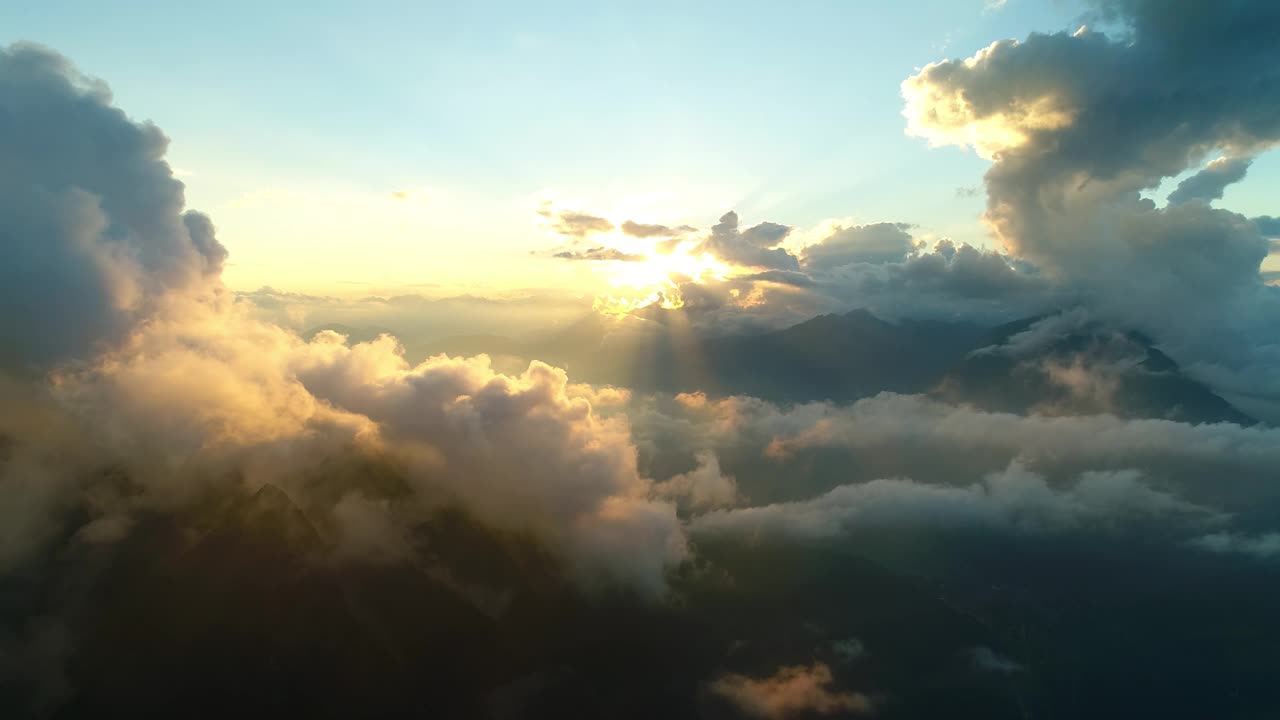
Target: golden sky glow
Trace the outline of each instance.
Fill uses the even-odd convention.
[[[603,245],[629,254],[644,255],[644,260],[615,260],[591,261],[609,289],[597,294],[594,304],[595,310],[608,315],[621,315],[655,304],[668,309],[683,307],[683,299],[679,293],[678,281],[700,283],[712,280],[722,280],[745,271],[725,263],[706,253],[694,254],[700,241],[694,240],[681,241],[669,252],[660,252],[661,241],[631,238],[618,234],[593,237]]]

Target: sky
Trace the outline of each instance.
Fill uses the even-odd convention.
[[[613,717],[953,717],[1280,717],[1273,648],[1280,646],[1280,484],[1280,207],[1275,200],[1280,124],[1280,5],[1272,0],[1009,0],[1004,3],[733,5],[383,7],[375,16],[336,6],[114,7],[8,3],[0,13],[0,506],[0,716],[229,715],[256,701],[314,715],[456,716]]]
[[[988,164],[965,148],[934,148],[905,134],[899,84],[921,66],[950,57],[965,57],[996,39],[1075,27],[1083,11],[1076,3],[1010,0],[997,8],[980,0],[911,2],[701,3],[386,3],[374,13],[350,3],[57,3],[14,1],[0,6],[0,41],[28,40],[54,47],[95,76],[108,78],[117,103],[138,120],[153,120],[172,139],[168,160],[186,186],[188,205],[211,215],[231,256],[224,277],[231,288],[247,291],[262,287],[339,296],[410,293],[495,295],[531,287],[569,287],[591,293],[601,284],[596,270],[551,259],[557,239],[538,223],[537,203],[551,197],[559,206],[621,220],[707,227],[729,209],[749,223],[772,221],[805,228],[833,217],[918,224],[920,234],[984,246],[993,243],[982,221],[981,176]],[[1262,158],[1227,198],[1240,212],[1263,214],[1266,188],[1280,178],[1280,159]]]

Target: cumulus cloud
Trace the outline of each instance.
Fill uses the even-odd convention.
[[[64,57],[36,45],[17,44],[0,50],[0,151],[7,158],[0,173],[0,215],[6,219],[0,230],[0,303],[7,309],[0,321],[0,362],[27,367],[87,356],[97,349],[117,342],[172,295],[198,291],[216,281],[226,256],[207,217],[184,209],[183,187],[163,158],[169,139],[154,125],[136,123],[114,106],[106,84],[78,73]]]
[[[871,699],[862,693],[839,692],[831,688],[834,681],[830,668],[825,663],[817,662],[810,666],[781,666],[772,676],[757,678],[736,674],[727,674],[715,680],[711,685],[711,691],[729,701],[744,713],[753,717],[779,720],[807,714],[826,715],[850,713],[861,714],[870,713],[875,709]]]
[[[832,234],[815,244],[804,248],[801,257],[804,268],[833,268],[857,262],[872,263],[883,263],[903,260],[914,248],[914,242],[908,231],[912,225],[905,223],[875,223],[875,224],[836,228]]]
[[[1280,237],[1280,218],[1269,216],[1260,216],[1252,219],[1252,221],[1257,227],[1259,231],[1264,237],[1275,238]]]
[[[1270,250],[1257,224],[1234,212],[1209,206],[1227,184],[1243,177],[1249,158],[1280,141],[1279,51],[1269,37],[1280,30],[1280,9],[1269,3],[1166,3],[1147,0],[1097,2],[1100,18],[1121,28],[1119,39],[1088,29],[996,42],[966,59],[932,63],[902,83],[908,131],[933,143],[969,146],[994,163],[986,175],[987,223],[1009,253],[1033,264],[1056,283],[1076,289],[1101,311],[1159,336],[1200,373],[1241,394],[1280,395],[1280,377],[1270,371],[1280,298],[1259,276],[1259,266]],[[1175,189],[1170,205],[1161,208],[1141,194],[1200,162],[1214,150],[1225,155]]]
[[[418,460],[414,468],[434,479],[434,485],[462,499],[463,505],[494,525],[531,531],[566,553],[588,577],[594,575],[661,594],[664,571],[682,560],[686,551],[672,505],[649,501],[650,483],[638,473],[627,426],[622,421],[598,419],[585,399],[568,396],[565,372],[536,362],[519,378],[494,373],[483,356],[468,361],[439,357],[412,368],[401,358],[393,339],[386,337],[374,343],[352,347],[321,337],[296,371],[303,385],[318,398],[375,421],[386,439],[406,444]],[[619,565],[613,549],[631,547],[630,557]],[[636,547],[653,547],[657,555],[635,553]]]
[[[856,261],[834,268],[807,267],[818,291],[835,307],[861,306],[885,318],[916,317],[958,318],[980,322],[1002,322],[1038,313],[1065,301],[1065,296],[1050,285],[1035,269],[1019,263],[1005,255],[945,239],[938,241],[928,253],[918,249],[900,260],[884,262]]]
[[[598,419],[586,398],[570,395],[564,373],[536,362],[518,378],[493,372],[484,356],[466,360],[437,357],[411,367],[393,337],[348,346],[338,334],[325,331],[311,342],[223,307],[152,323],[120,351],[106,356],[93,368],[60,377],[56,389],[63,403],[92,424],[109,428],[108,443],[134,479],[167,498],[198,491],[201,473],[234,466],[248,484],[270,483],[288,486],[297,480],[286,459],[304,457],[321,446],[356,447],[401,466],[414,504],[399,507],[410,514],[395,521],[410,524],[428,521],[433,507],[454,502],[489,525],[530,534],[563,559],[569,571],[587,586],[621,586],[660,596],[665,586],[665,572],[682,561],[687,551],[673,505],[649,500],[651,482],[639,474],[625,421]],[[352,547],[392,556],[395,523],[376,531],[369,523],[388,516],[381,496],[346,498],[333,511]],[[173,467],[187,468],[175,477]]]
[[[789,227],[769,222],[765,222],[743,230],[739,230],[739,218],[736,212],[731,211],[724,214],[711,229],[710,233],[692,253],[696,255],[708,253],[721,260],[730,264],[753,268],[785,270],[800,270],[797,258],[784,248],[774,247],[784,239],[790,231]]]

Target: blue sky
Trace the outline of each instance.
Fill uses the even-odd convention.
[[[555,245],[533,211],[538,198],[619,219],[707,226],[731,208],[749,222],[769,220],[805,227],[833,217],[916,222],[920,234],[983,243],[982,196],[961,197],[956,188],[979,188],[987,163],[964,149],[934,148],[904,135],[899,83],[918,67],[946,57],[966,56],[997,39],[1074,27],[1081,8],[1072,2],[1013,0],[994,10],[980,0],[919,2],[687,3],[385,3],[375,13],[351,3],[184,3],[9,2],[0,7],[0,41],[29,40],[52,46],[113,87],[118,104],[136,118],[153,120],[173,139],[169,159],[188,187],[188,203],[211,214],[234,259],[225,276],[231,286],[246,289],[264,284],[299,291],[353,294],[427,288],[489,292],[520,287],[585,283],[584,271],[533,253]],[[1266,190],[1280,174],[1280,159],[1263,157],[1247,182],[1230,190],[1228,206],[1246,213],[1268,212]],[[411,203],[393,201],[392,192],[407,192]]]

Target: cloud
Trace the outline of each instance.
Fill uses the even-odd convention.
[[[1002,353],[1017,357],[1033,355],[1042,351],[1065,336],[1083,331],[1096,321],[1087,308],[1077,307],[1066,311],[1052,314],[1031,323],[1026,329],[1009,336],[1003,345],[982,348],[976,353]]]
[[[1017,673],[1025,671],[1024,667],[1015,661],[994,651],[988,647],[978,646],[968,651],[972,664],[976,669],[1003,674]]]
[[[874,223],[876,224],[836,228],[833,233],[819,242],[804,249],[801,255],[802,264],[806,269],[819,268],[833,268],[858,262],[871,263],[884,263],[903,260],[914,248],[912,237],[907,231],[912,225],[905,223]]]
[[[600,246],[581,251],[563,251],[555,253],[554,257],[561,259],[572,260],[603,261],[638,262],[646,260],[646,255],[624,252],[615,248]]]
[[[742,281],[765,282],[804,288],[814,287],[817,283],[805,273],[780,270],[768,270],[740,277]]]
[[[649,501],[650,482],[638,473],[628,428],[622,421],[598,419],[586,399],[568,396],[565,372],[534,361],[520,378],[493,373],[485,357],[464,360],[438,357],[414,367],[404,362],[393,339],[386,337],[376,342],[348,347],[330,338],[319,338],[295,370],[304,387],[319,399],[377,422],[381,436],[423,460],[421,471],[435,477],[434,486],[461,500],[462,505],[493,525],[529,531],[565,554],[586,581],[601,580],[660,594],[665,586],[663,572],[681,561],[686,553],[682,532],[671,504]],[[648,547],[656,554],[636,551]]]
[[[1273,238],[1280,238],[1280,218],[1265,215],[1256,217],[1251,220],[1257,227],[1259,231],[1264,237]]]
[[[940,455],[969,448],[993,458],[1071,458],[1078,462],[1113,467],[1125,462],[1142,466],[1162,457],[1184,465],[1212,461],[1257,472],[1280,458],[1280,430],[1264,427],[1246,427],[1225,423],[1200,425],[1155,419],[1126,420],[1106,415],[1062,417],[1024,416],[951,405],[920,396],[907,396],[885,393],[836,409],[819,405],[801,406],[785,413],[772,406],[731,399],[720,400],[714,407],[715,415],[746,426],[765,428],[772,437],[768,453],[782,458],[805,449],[823,447],[871,448],[891,446],[898,452],[909,452],[909,448],[930,448]]]
[[[1260,559],[1270,559],[1280,556],[1280,533],[1272,532],[1254,536],[1225,532],[1217,532],[1198,537],[1191,542],[1194,546],[1206,551],[1219,554],[1237,554]]]
[[[1235,393],[1280,398],[1280,378],[1274,371],[1272,342],[1280,315],[1280,294],[1263,283],[1258,269],[1270,250],[1256,222],[1208,204],[1229,183],[1243,176],[1248,160],[1280,140],[1280,49],[1269,39],[1280,30],[1280,8],[1268,3],[1167,3],[1148,0],[1096,2],[1099,18],[1118,27],[1117,38],[1087,28],[993,43],[966,59],[932,63],[902,83],[908,132],[936,145],[969,146],[993,163],[985,177],[987,194],[986,223],[1008,253],[1037,267],[1053,284],[1073,290],[1103,314],[1158,337],[1187,365]],[[1225,156],[1182,184],[1165,208],[1142,196],[1215,152]]]
[[[698,452],[696,458],[697,466],[691,471],[675,475],[663,482],[656,485],[655,490],[658,496],[684,502],[692,509],[701,509],[733,505],[739,501],[736,482],[732,477],[723,474],[716,454],[710,451]]]
[[[261,317],[257,307],[226,292],[217,276],[225,255],[207,218],[182,211],[182,189],[163,160],[167,140],[155,126],[135,124],[113,106],[105,86],[78,75],[64,58],[29,45],[0,51],[0,142],[10,159],[0,173],[0,204],[9,203],[0,273],[10,273],[1,330],[28,361],[79,359],[52,369],[47,380],[0,382],[5,407],[26,409],[0,424],[0,490],[22,496],[0,537],[0,572],[22,566],[65,533],[98,545],[123,538],[138,512],[179,512],[213,494],[273,484],[338,534],[340,554],[384,560],[404,556],[403,529],[423,523],[442,505],[452,504],[487,525],[525,536],[552,553],[567,575],[589,588],[620,588],[657,598],[665,592],[667,572],[682,562],[688,553],[673,503],[652,499],[653,482],[639,474],[626,420],[600,418],[581,391],[570,392],[564,372],[536,362],[514,376],[495,372],[485,356],[464,360],[438,356],[414,365],[392,336],[350,345],[340,334],[324,330],[309,341]],[[332,468],[374,464],[399,480],[393,491]],[[600,227],[585,216],[560,214],[560,221],[578,228]],[[420,313],[424,299],[380,299]],[[305,300],[265,291],[259,297],[288,304]]]
[[[807,266],[821,293],[835,300],[838,307],[861,306],[887,318],[912,317],[934,317],[957,318],[979,322],[1002,322],[1038,313],[1064,302],[1064,296],[1034,269],[1005,255],[944,239],[937,242],[930,252],[916,251],[897,261],[877,262],[857,261],[829,269]]]
[[[1023,42],[1001,40],[966,60],[934,63],[903,83],[909,130],[935,143],[971,145],[996,162],[987,176],[989,225],[1012,252],[1072,280],[1084,282],[1097,271],[1099,258],[1109,258],[1128,276],[1142,271],[1196,276],[1183,264],[1192,235],[1177,232],[1180,223],[1198,224],[1194,238],[1215,237],[1214,290],[1237,285],[1255,275],[1260,257],[1256,240],[1227,213],[1200,208],[1164,211],[1142,201],[1135,193],[1185,169],[1190,161],[1215,146],[1247,150],[1280,135],[1280,125],[1265,109],[1280,98],[1257,97],[1247,66],[1262,65],[1276,51],[1257,33],[1249,33],[1229,57],[1209,54],[1214,43],[1237,43],[1234,36],[1215,35],[1241,19],[1215,6],[1180,6],[1175,23],[1203,23],[1198,40],[1179,47],[1185,36],[1169,37],[1163,26],[1137,25],[1133,44],[1121,44],[1093,31],[1032,36]],[[1212,167],[1183,192],[1212,180],[1222,182],[1243,169],[1247,161],[1234,159]],[[1224,79],[1239,78],[1235,84],[1196,85],[1185,63],[1206,62]],[[1196,288],[1211,289],[1202,277]],[[1224,65],[1239,62],[1240,73]]]
[[[741,232],[741,239],[751,245],[762,248],[768,248],[776,246],[788,236],[792,229],[791,227],[771,222],[762,222]],[[721,222],[725,221],[722,216]]]
[[[37,45],[17,44],[0,50],[0,154],[7,158],[0,172],[0,216],[6,218],[0,232],[0,303],[6,310],[0,321],[0,362],[15,366],[41,365],[90,355],[95,350],[117,342],[171,296],[200,291],[216,282],[226,256],[207,217],[184,209],[183,187],[163,158],[169,140],[155,125],[135,123],[111,104],[111,94],[103,83],[78,73],[64,57]]]
[[[621,226],[623,233],[630,236],[640,238],[663,238],[676,236],[694,230],[688,226],[670,227],[659,224],[645,224],[627,220]]]
[[[864,645],[857,637],[852,637],[837,641],[832,644],[832,651],[839,657],[842,662],[849,663],[862,657],[867,653]]]
[[[740,231],[738,213],[731,211],[724,214],[712,228],[708,237],[691,252],[695,255],[707,253],[725,262],[743,267],[798,271],[798,259],[784,248],[772,247],[782,241],[791,230],[787,226],[766,222]]]
[[[612,222],[604,218],[577,211],[565,210],[555,211],[550,205],[545,205],[537,212],[550,221],[550,227],[555,233],[574,238],[583,238],[594,233],[600,233],[612,231],[616,228]]]
[[[1047,311],[1071,299],[1028,264],[1002,254],[942,239],[929,251],[908,232],[909,224],[896,222],[852,227],[840,222],[820,223],[821,239],[804,247],[799,258],[784,247],[762,248],[744,241],[736,232],[737,218],[726,216],[690,254],[709,252],[727,263],[752,263],[755,270],[721,279],[704,277],[697,280],[671,276],[683,304],[679,314],[700,333],[721,334],[780,329],[822,313],[845,312],[852,307],[864,307],[885,318],[944,318],[996,324]]]
[[[922,538],[939,531],[976,537],[1020,535],[1048,543],[1074,543],[1100,535],[1113,541],[1163,538],[1163,546],[1173,552],[1192,537],[1219,530],[1269,531],[1278,528],[1280,490],[1267,481],[1280,457],[1280,434],[1273,428],[1225,423],[1201,424],[1151,419],[1124,419],[1108,415],[1023,415],[958,406],[927,397],[883,394],[842,406],[814,402],[783,407],[753,398],[682,395],[670,401],[635,399],[627,413],[643,467],[681,467],[690,455],[707,449],[716,453],[722,474],[733,475],[740,492],[752,502],[692,516],[690,533],[744,539],[765,537],[820,540],[900,532]]]
[[[845,693],[832,690],[833,677],[830,669],[825,663],[817,662],[810,666],[782,666],[771,676],[759,679],[737,674],[727,674],[715,680],[710,687],[712,692],[729,701],[744,713],[753,717],[772,719],[789,718],[804,714],[828,715],[849,713],[864,714],[873,712],[874,706],[870,698],[860,693]]]
[[[650,499],[653,483],[639,474],[626,421],[599,418],[579,389],[571,395],[563,372],[535,362],[522,376],[494,373],[484,356],[466,360],[437,357],[411,367],[391,336],[349,347],[336,333],[323,332],[310,342],[250,317],[243,308],[224,303],[168,311],[92,366],[58,374],[53,389],[54,416],[77,431],[41,452],[51,438],[14,426],[11,440],[34,462],[43,454],[88,455],[87,463],[116,466],[137,489],[133,499],[107,511],[126,514],[145,506],[179,507],[224,484],[228,469],[250,487],[268,483],[285,488],[306,509],[333,518],[344,556],[396,559],[406,553],[399,528],[421,524],[442,504],[459,506],[486,525],[528,535],[561,560],[567,573],[587,588],[625,588],[656,598],[665,592],[665,575],[687,556],[684,535],[672,504]],[[99,492],[82,484],[96,474],[75,472],[76,465],[50,455],[43,462],[52,498],[31,497],[25,525],[12,526],[2,548],[17,562],[49,536],[64,509],[78,503],[77,494]],[[338,472],[329,481],[345,489],[331,500],[303,480],[320,464],[338,456],[364,457],[395,469],[404,486],[391,494]],[[10,491],[39,476],[30,465],[5,463],[0,479]]]
[[[856,531],[893,529],[970,530],[1025,532],[1061,531],[1085,527],[1100,527],[1169,516],[1187,519],[1192,525],[1217,519],[1218,513],[1144,486],[1137,471],[1088,472],[1083,474],[1066,490],[1055,490],[1041,476],[1014,462],[1005,470],[987,475],[981,484],[966,486],[935,486],[902,479],[885,479],[840,486],[819,497],[807,500],[707,513],[696,518],[690,526],[695,535],[752,537],[762,535],[801,539],[833,538]]]
[[[1245,178],[1252,159],[1247,157],[1219,158],[1212,161],[1203,169],[1180,183],[1168,198],[1170,204],[1179,204],[1195,200],[1207,203],[1222,198],[1226,187]]]

